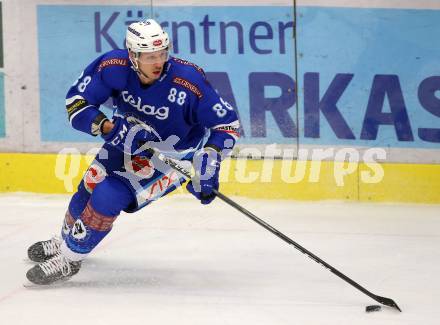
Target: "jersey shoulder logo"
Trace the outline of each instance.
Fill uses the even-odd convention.
[[[112,59],[108,59],[101,62],[98,67],[98,72],[109,66],[128,66],[128,60],[126,59],[118,58],[114,58]]]
[[[176,62],[181,64],[194,67],[197,71],[205,77],[205,73],[204,70],[197,65],[193,63],[186,60],[181,59],[173,57],[172,59]]]
[[[174,77],[172,81],[177,84],[189,90],[195,94],[199,99],[203,97],[203,95],[199,88],[195,85],[189,81],[183,78],[179,77]]]

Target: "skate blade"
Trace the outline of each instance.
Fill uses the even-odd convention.
[[[38,290],[52,289],[58,287],[62,287],[64,283],[68,281],[72,277],[68,277],[68,278],[61,279],[54,282],[50,284],[36,284],[29,281],[23,283],[23,287],[27,289]]]
[[[37,264],[40,262],[35,262],[31,260],[28,258],[24,258],[22,261],[27,264],[32,265]]]
[[[48,288],[48,286],[46,285],[39,285],[29,282],[25,282],[27,283],[23,283],[23,287],[27,289],[39,290],[43,290]]]

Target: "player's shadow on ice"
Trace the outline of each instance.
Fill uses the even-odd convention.
[[[239,282],[239,278],[243,278],[244,274],[233,274],[224,270],[220,271],[216,270],[214,266],[208,269],[201,269],[196,266],[190,270],[186,265],[180,265],[177,262],[175,267],[163,268],[155,267],[153,261],[141,261],[145,266],[135,262],[129,262],[121,264],[121,260],[115,261],[93,258],[89,258],[84,263],[79,273],[69,280],[49,287],[53,289],[60,288],[77,288],[82,290],[108,289],[137,291],[160,292],[167,293],[168,289],[172,292],[192,292],[196,291],[203,294],[203,291],[210,292],[214,289],[221,287],[228,291],[234,292],[238,287],[247,286],[243,281]],[[151,267],[147,264],[151,262]]]

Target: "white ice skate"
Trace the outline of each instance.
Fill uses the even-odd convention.
[[[46,261],[36,265],[27,272],[26,276],[28,280],[34,284],[41,285],[48,285],[61,280],[67,280],[74,275],[79,272],[81,265],[81,261],[77,262],[72,261],[60,253],[59,253]]]
[[[40,263],[46,261],[51,258],[60,253],[61,238],[55,236],[48,240],[44,241],[40,241],[35,243],[28,248],[28,256],[31,261]]]

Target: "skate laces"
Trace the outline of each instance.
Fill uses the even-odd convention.
[[[58,253],[59,252],[60,242],[59,238],[55,236],[54,237],[47,241],[42,242],[42,246],[45,254],[48,255],[54,255]]]
[[[58,272],[61,272],[63,276],[67,276],[70,275],[71,271],[71,266],[69,260],[64,256],[60,254],[56,256],[39,265],[40,267],[46,275],[47,276],[52,275]]]

